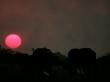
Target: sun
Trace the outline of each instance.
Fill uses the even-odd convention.
[[[16,34],[8,34],[10,35],[6,36],[5,41],[5,45],[10,48],[15,49],[20,47],[22,43],[22,40],[20,36]]]

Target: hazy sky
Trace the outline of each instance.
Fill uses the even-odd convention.
[[[47,47],[51,49],[53,50],[51,51],[60,51],[65,54],[67,53],[69,49],[74,48],[90,47],[91,48],[97,52],[97,58],[105,53],[110,52],[110,0],[0,0],[0,43],[4,46],[3,42],[4,38],[7,34],[13,33],[17,33],[22,36],[23,40],[23,42],[22,46],[18,50],[25,52],[31,52],[31,48],[43,47]]]

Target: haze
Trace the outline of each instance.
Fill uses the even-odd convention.
[[[97,53],[97,57],[101,57],[104,53],[108,53],[110,50],[110,21],[110,0],[0,0],[0,42],[3,46],[4,37],[8,34],[13,33],[17,33],[22,36],[23,40],[23,45],[17,50],[24,52],[29,53],[31,52],[31,48],[44,47],[50,48],[53,52],[59,51],[65,54],[72,48],[76,48],[89,47],[96,51]]]

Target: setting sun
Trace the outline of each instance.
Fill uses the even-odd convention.
[[[21,43],[22,45],[22,40],[20,36],[16,34],[8,34],[10,35],[6,36],[5,41],[5,43],[7,47],[15,49],[16,48],[20,47]]]

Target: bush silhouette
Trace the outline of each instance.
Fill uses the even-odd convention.
[[[68,52],[68,56],[67,57],[63,55],[60,53],[54,53],[50,51],[52,50],[45,48],[38,48],[33,50],[33,54],[31,55],[30,55],[23,53],[0,47],[0,75],[2,76],[0,80],[2,81],[23,82],[54,82],[61,81],[68,82],[89,80],[90,81],[95,79],[96,78],[95,75],[97,75],[101,77],[104,76],[101,74],[110,74],[109,69],[107,69],[107,66],[109,66],[110,57],[108,56],[97,59],[97,63],[96,60],[96,53],[92,50],[90,48],[72,49]],[[106,71],[106,72],[103,71],[107,70]],[[97,69],[97,74],[96,72]]]

